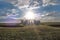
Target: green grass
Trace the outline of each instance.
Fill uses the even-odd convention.
[[[40,24],[51,25],[60,25],[60,22],[43,22]]]
[[[45,26],[41,25],[37,25],[39,26],[32,25],[32,26],[19,27],[17,27],[13,28],[15,27],[10,28],[12,27],[0,27],[0,40],[60,40],[60,28],[52,27],[44,25]]]

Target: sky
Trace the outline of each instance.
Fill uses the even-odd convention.
[[[50,21],[54,22],[52,21],[56,22],[60,22],[60,0],[0,0],[0,22],[7,22],[5,20],[9,21],[7,20],[9,19],[14,20],[15,19],[22,18],[23,17],[25,12],[27,12],[27,10],[32,9],[34,13],[40,15],[39,17],[42,22],[52,22]]]

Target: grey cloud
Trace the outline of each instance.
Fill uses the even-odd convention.
[[[43,0],[43,5],[56,5],[60,4],[60,0]]]
[[[41,16],[41,21],[44,22],[60,22],[60,12],[45,12],[45,15],[44,13],[42,18]]]
[[[20,6],[29,5],[29,1],[31,0],[6,0],[6,1],[11,3],[17,6]]]
[[[13,4],[16,6],[21,7],[35,7],[43,5],[42,4],[42,0],[2,0]]]
[[[0,0],[0,1],[4,1],[15,5],[18,3],[18,0]]]
[[[41,6],[42,4],[42,0],[31,0],[33,1],[30,0],[30,6]]]

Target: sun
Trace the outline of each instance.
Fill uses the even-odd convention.
[[[25,15],[24,17],[26,18],[24,19],[31,20],[35,19],[35,15],[32,11],[28,11]]]

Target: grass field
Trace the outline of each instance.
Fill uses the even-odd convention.
[[[0,27],[0,40],[60,40],[60,28],[54,27],[43,25],[37,25],[39,26],[33,25],[29,25],[31,26],[18,27]]]
[[[60,25],[60,22],[43,22],[40,24],[52,25]]]

